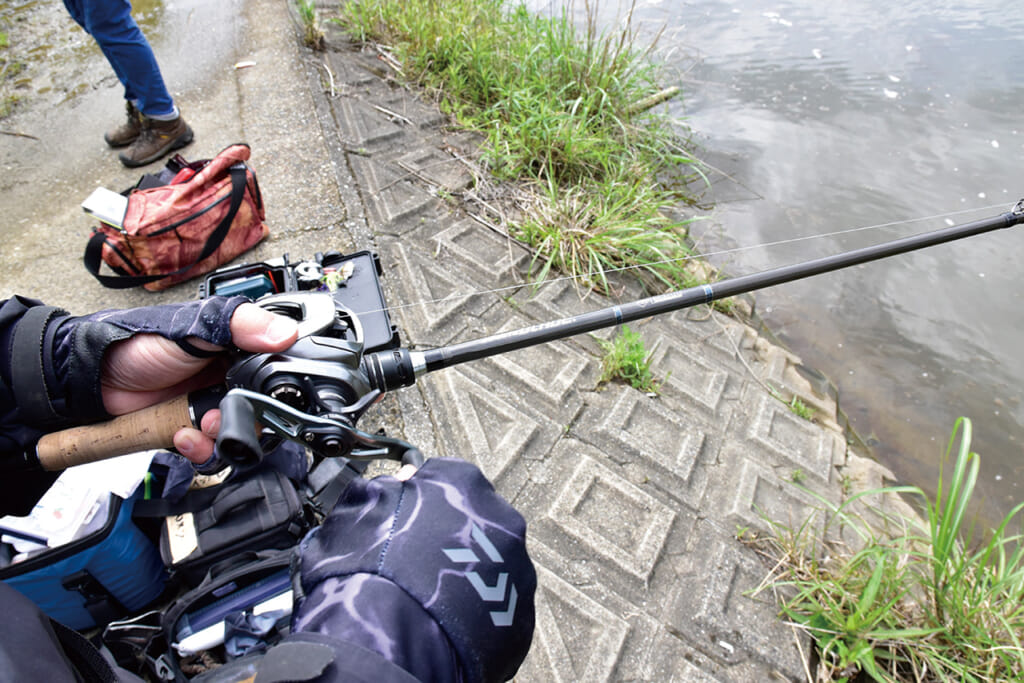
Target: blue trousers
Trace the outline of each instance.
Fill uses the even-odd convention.
[[[145,115],[153,117],[171,116],[175,110],[173,100],[167,89],[150,45],[131,15],[131,5],[129,0],[63,0],[71,16],[95,40],[124,87],[126,99],[135,103],[137,109]]]

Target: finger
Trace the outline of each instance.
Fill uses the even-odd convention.
[[[203,414],[200,427],[203,433],[213,439],[218,435],[221,423],[221,411],[218,409],[212,409]]]
[[[207,358],[196,358],[179,347],[172,341],[155,334],[142,334],[117,342],[109,347],[104,356],[101,377],[108,385],[129,389],[160,389],[174,384],[195,374],[211,361]]]
[[[237,308],[230,322],[233,343],[240,349],[253,352],[281,351],[288,348],[296,341],[298,334],[298,323],[290,318],[275,314],[254,304],[243,304]]]
[[[200,430],[192,428],[182,428],[175,433],[173,439],[174,445],[179,453],[194,464],[204,464],[214,453],[214,440]]]
[[[205,413],[201,419],[201,429],[185,428],[178,430],[173,437],[174,446],[182,455],[195,464],[200,465],[204,463],[213,455],[215,444],[215,438],[220,429],[221,414],[219,409],[212,409]]]
[[[404,464],[394,476],[400,481],[408,481],[417,471],[417,467],[410,464]]]

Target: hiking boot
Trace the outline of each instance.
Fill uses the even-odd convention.
[[[139,136],[126,151],[118,155],[120,160],[126,167],[136,167],[145,165],[156,161],[171,151],[181,148],[193,141],[193,131],[184,121],[180,114],[176,119],[168,121],[155,120],[141,115],[141,128]]]
[[[109,146],[113,148],[119,148],[127,146],[133,143],[139,136],[142,128],[141,115],[131,101],[126,101],[126,108],[127,116],[126,121],[116,128],[109,131],[104,134],[104,139]]]

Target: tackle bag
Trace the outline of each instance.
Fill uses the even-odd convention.
[[[87,270],[104,286],[121,289],[142,285],[147,290],[158,291],[210,271],[252,248],[270,233],[265,220],[265,209],[255,174],[246,162],[251,154],[247,144],[235,144],[225,149],[212,159],[189,163],[177,154],[168,164],[170,183],[160,184],[159,176],[146,175],[128,194],[127,207],[121,227],[104,222],[95,227],[85,250],[84,261]],[[106,263],[117,275],[100,274],[101,263]]]
[[[145,517],[165,517],[160,532],[160,555],[173,577],[192,587],[203,579],[210,567],[243,552],[288,548],[295,545],[309,527],[306,510],[295,484],[281,471],[268,467],[245,471],[219,485],[189,491],[181,500],[172,504],[161,500],[147,501],[136,514]]]
[[[167,649],[164,659],[166,665],[177,674],[196,675],[189,665],[190,660],[200,660],[205,668],[233,663],[230,668],[251,667],[253,675],[260,655],[288,632],[293,602],[290,568],[294,549],[242,553],[212,567],[198,586],[175,599],[163,612],[162,629]]]
[[[265,649],[277,643],[289,630],[293,600],[290,572],[293,549],[240,553],[212,567],[198,586],[180,593],[162,608],[109,624],[102,632],[101,641],[118,665],[149,680],[172,681],[176,683],[216,681],[222,683],[252,680]]]
[[[134,505],[142,498],[142,486],[134,493],[128,500],[111,493],[106,504],[106,519],[100,528],[69,543],[39,552],[20,562],[9,564],[0,570],[0,579],[28,597],[51,618],[72,629],[80,630],[104,624],[145,607],[160,597],[165,587],[168,577],[157,547],[132,520]]]

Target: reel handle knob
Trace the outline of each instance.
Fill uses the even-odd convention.
[[[422,467],[425,463],[426,459],[423,453],[418,448],[408,448],[403,454],[401,459],[402,465],[410,465],[418,469]]]
[[[237,469],[247,469],[257,465],[263,460],[263,453],[259,440],[254,409],[248,398],[229,392],[220,400],[221,424],[216,442],[217,453],[219,457]]]

